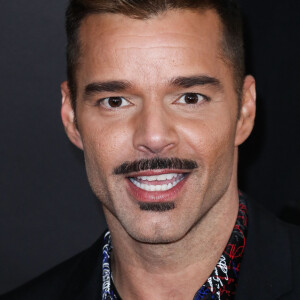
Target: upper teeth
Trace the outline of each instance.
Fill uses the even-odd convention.
[[[170,174],[157,175],[151,176],[142,176],[134,178],[134,177],[129,178],[132,183],[139,188],[148,191],[166,191],[171,189],[175,186],[184,178],[183,174],[170,173]],[[138,181],[138,180],[149,181],[157,181],[172,180],[170,179],[175,178],[172,183],[170,181],[167,185],[166,183],[159,185],[161,184],[152,184],[143,182],[143,183]]]
[[[152,176],[140,176],[136,178],[140,180],[155,181],[161,181],[170,180],[174,177],[176,177],[180,174],[173,173],[169,173],[169,174],[156,175]]]

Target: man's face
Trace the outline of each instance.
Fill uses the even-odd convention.
[[[232,196],[236,180],[235,172],[236,146],[242,141],[237,132],[238,99],[235,92],[232,70],[225,61],[221,49],[221,26],[218,16],[212,11],[197,13],[182,10],[170,11],[163,15],[145,20],[136,20],[120,15],[93,15],[86,18],[82,24],[80,33],[81,53],[77,70],[77,115],[79,142],[74,142],[84,150],[87,172],[91,187],[102,203],[110,227],[120,228],[136,240],[144,242],[159,243],[180,240],[214,206]]]

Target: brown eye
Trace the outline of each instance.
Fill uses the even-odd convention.
[[[108,98],[101,99],[98,101],[100,105],[105,107],[109,109],[116,108],[118,108],[130,105],[130,102],[125,99],[126,98],[120,97],[106,97]]]
[[[185,102],[188,104],[196,104],[198,101],[198,95],[196,94],[189,94],[185,95]]]
[[[110,106],[115,108],[116,107],[118,107],[122,106],[122,98],[118,97],[110,97],[108,100],[109,107]]]
[[[193,104],[197,104],[207,99],[206,97],[200,94],[194,93],[187,93],[180,97],[180,99],[176,102],[179,103],[184,104],[188,104],[192,105]]]

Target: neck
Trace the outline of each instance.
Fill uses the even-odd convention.
[[[200,288],[210,275],[222,254],[234,227],[238,211],[238,198],[237,189],[233,189],[227,196],[219,200],[183,238],[178,241],[167,244],[153,244],[141,243],[131,238],[120,224],[119,222],[110,222],[112,215],[107,219],[111,233],[112,241],[114,247],[112,255],[112,270],[116,287],[123,299],[192,299],[199,288]]]

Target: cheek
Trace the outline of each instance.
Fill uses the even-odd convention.
[[[92,189],[96,196],[104,203],[109,206],[111,205],[111,201],[107,200],[111,198],[110,190],[116,192],[116,184],[114,188],[110,188],[113,169],[123,163],[125,158],[128,157],[126,151],[130,148],[128,144],[129,138],[124,126],[120,127],[111,123],[109,127],[99,121],[96,122],[85,122],[83,127],[80,128],[80,132],[82,137],[84,148],[84,153],[86,170],[89,182]]]
[[[184,125],[179,128],[183,141],[183,153],[189,153],[203,160],[203,163],[210,164],[222,157],[233,154],[233,150],[235,130],[235,122],[231,120],[230,116],[224,116],[220,117],[214,116],[210,116],[202,120],[186,120]]]
[[[86,160],[86,161],[90,169],[96,169],[103,174],[110,175],[115,167],[124,162],[124,157],[126,157],[126,153],[130,148],[128,142],[130,141],[129,136],[130,134],[128,129],[122,123],[117,121],[113,123],[107,124],[100,121],[86,122],[83,128],[81,128],[81,132]]]

